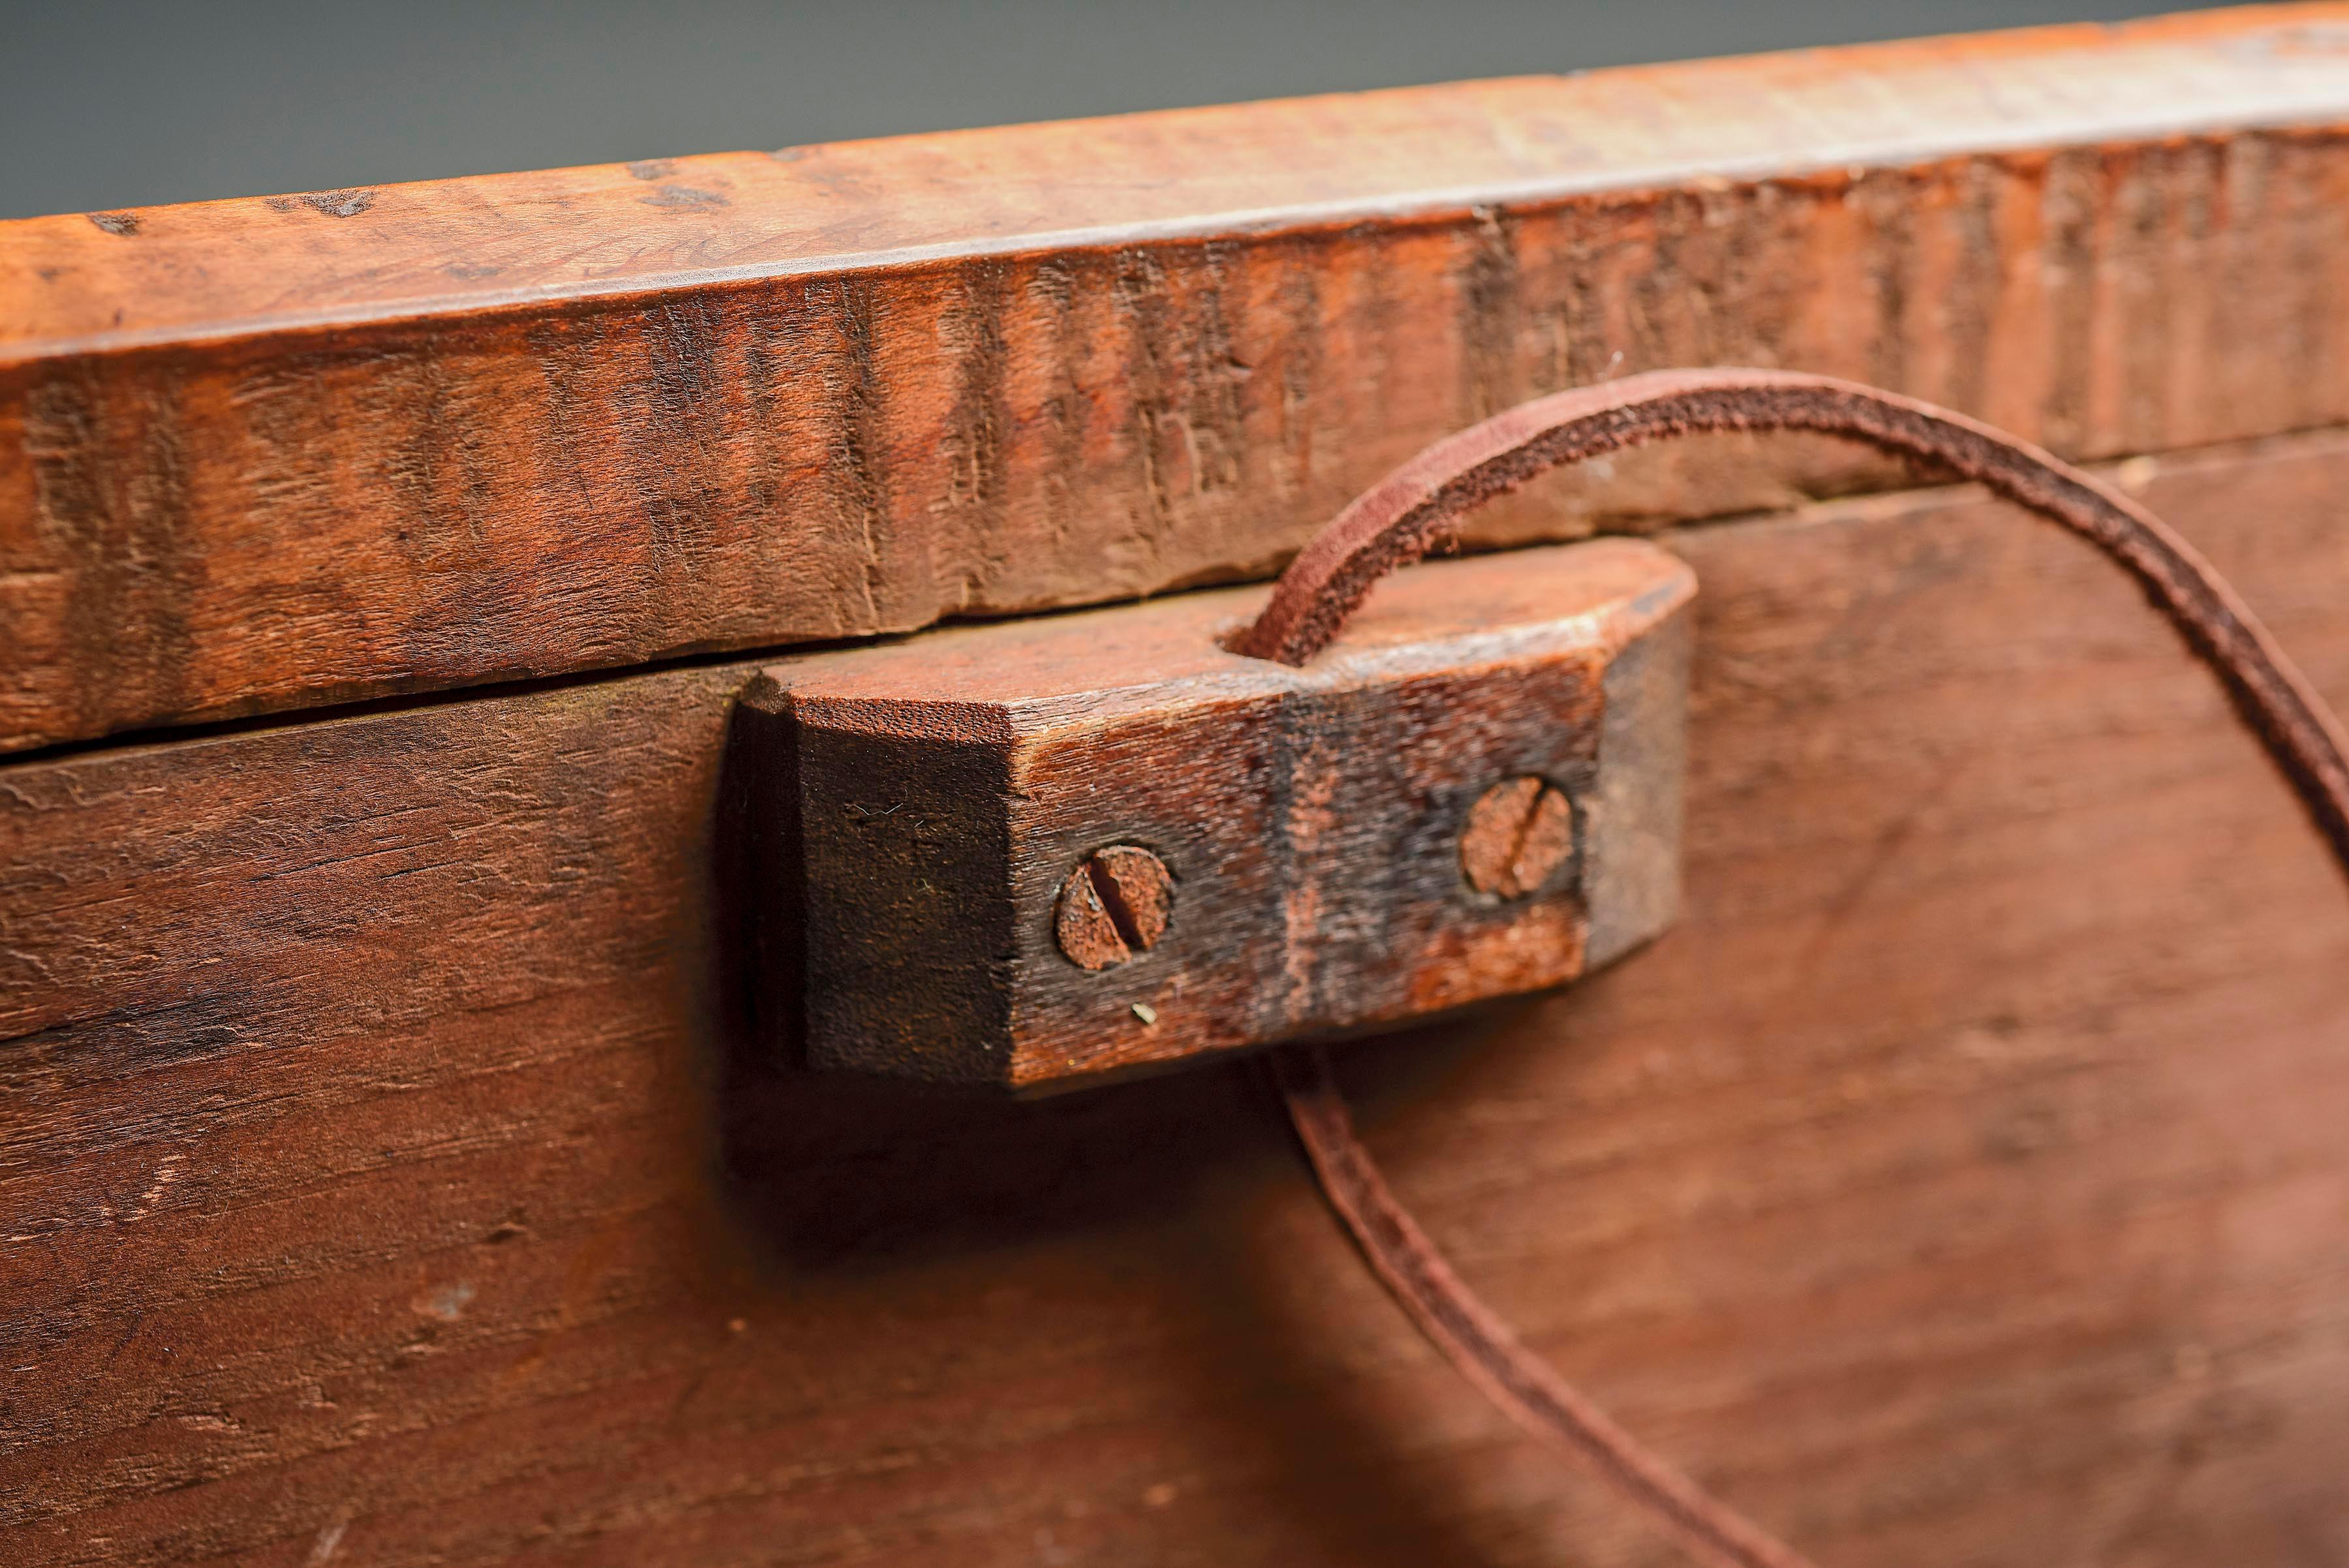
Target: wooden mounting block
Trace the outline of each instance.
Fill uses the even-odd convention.
[[[1566,982],[1661,931],[1676,906],[1691,570],[1653,545],[1609,541],[1422,566],[1384,586],[1340,643],[1301,670],[1227,652],[1219,642],[1260,607],[1262,589],[1226,591],[812,656],[771,668],[745,700],[749,723],[776,725],[761,807],[796,819],[769,885],[801,933],[772,943],[769,979],[797,996],[811,1064],[1029,1092],[1301,1035],[1399,1023],[1460,1004]]]

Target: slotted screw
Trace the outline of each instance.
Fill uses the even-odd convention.
[[[1536,892],[1572,854],[1574,846],[1573,806],[1560,788],[1537,775],[1519,775],[1493,785],[1473,805],[1461,837],[1460,859],[1467,880],[1476,890],[1513,901]]]
[[[1169,926],[1174,898],[1174,881],[1164,864],[1148,849],[1118,844],[1094,851],[1070,874],[1060,890],[1054,925],[1056,940],[1065,956],[1089,971],[1101,971],[1123,962],[1155,945]]]

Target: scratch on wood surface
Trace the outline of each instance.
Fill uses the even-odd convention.
[[[831,458],[825,472],[844,534],[861,545],[861,566],[853,585],[864,612],[856,631],[868,634],[887,626],[882,608],[889,569],[882,544],[889,526],[882,385],[875,348],[873,291],[864,282],[853,280],[837,286],[808,289],[809,302],[823,305],[837,335],[837,353],[826,357],[823,376]]]
[[[306,1560],[308,1568],[317,1568],[328,1563],[335,1557],[347,1529],[347,1519],[337,1517],[322,1526],[315,1538]]]
[[[377,201],[378,192],[362,188],[321,192],[304,194],[298,199],[305,204],[324,214],[337,218],[350,218],[368,211]]]

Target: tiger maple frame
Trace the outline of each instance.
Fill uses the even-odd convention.
[[[0,672],[0,751],[182,723],[881,631],[1264,575],[1344,500],[1426,442],[1527,396],[1630,370],[1719,362],[1847,374],[1979,415],[2076,460],[2242,439],[2349,419],[2349,313],[2333,309],[2323,258],[2349,246],[2348,110],[2330,40],[2349,10],[2318,5],[1636,69],[0,223],[0,619],[17,655]],[[1483,518],[1485,542],[1571,537],[1603,521],[1723,513],[1898,476],[1835,453],[1759,470],[1676,453]]]

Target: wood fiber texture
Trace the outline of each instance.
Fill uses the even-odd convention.
[[[61,1564],[812,1563],[1655,1564],[1646,1531],[1520,1441],[1395,1315],[1326,1219],[1262,1085],[1235,1067],[1030,1106],[935,1102],[792,1075],[750,1047],[728,941],[743,903],[726,732],[744,662],[10,765],[0,789],[0,1560]],[[1666,939],[1571,992],[1344,1054],[1368,1136],[1440,1243],[1539,1348],[1654,1445],[1826,1563],[2197,1564],[2349,1557],[2349,1261],[2324,1241],[2349,1222],[2349,898],[2208,677],[2086,548],[1964,489],[1851,500],[1671,535],[1703,581],[1692,697],[1687,912]],[[2116,470],[2231,575],[2334,702],[2349,701],[2349,560],[2338,540],[2349,437],[2322,431]]]
[[[2349,8],[2313,5],[1405,91],[0,223],[0,750],[152,727],[883,630],[1263,575],[1344,500],[1425,442],[1529,395],[1661,365],[1747,363],[1843,374],[1958,407],[2079,458],[2243,439],[2349,420],[2349,330],[2335,261],[2349,239]],[[1476,524],[1488,540],[1570,537],[1606,525],[1767,505],[1897,476],[1824,447],[1764,471],[1697,450],[1641,457],[1494,510]]]

